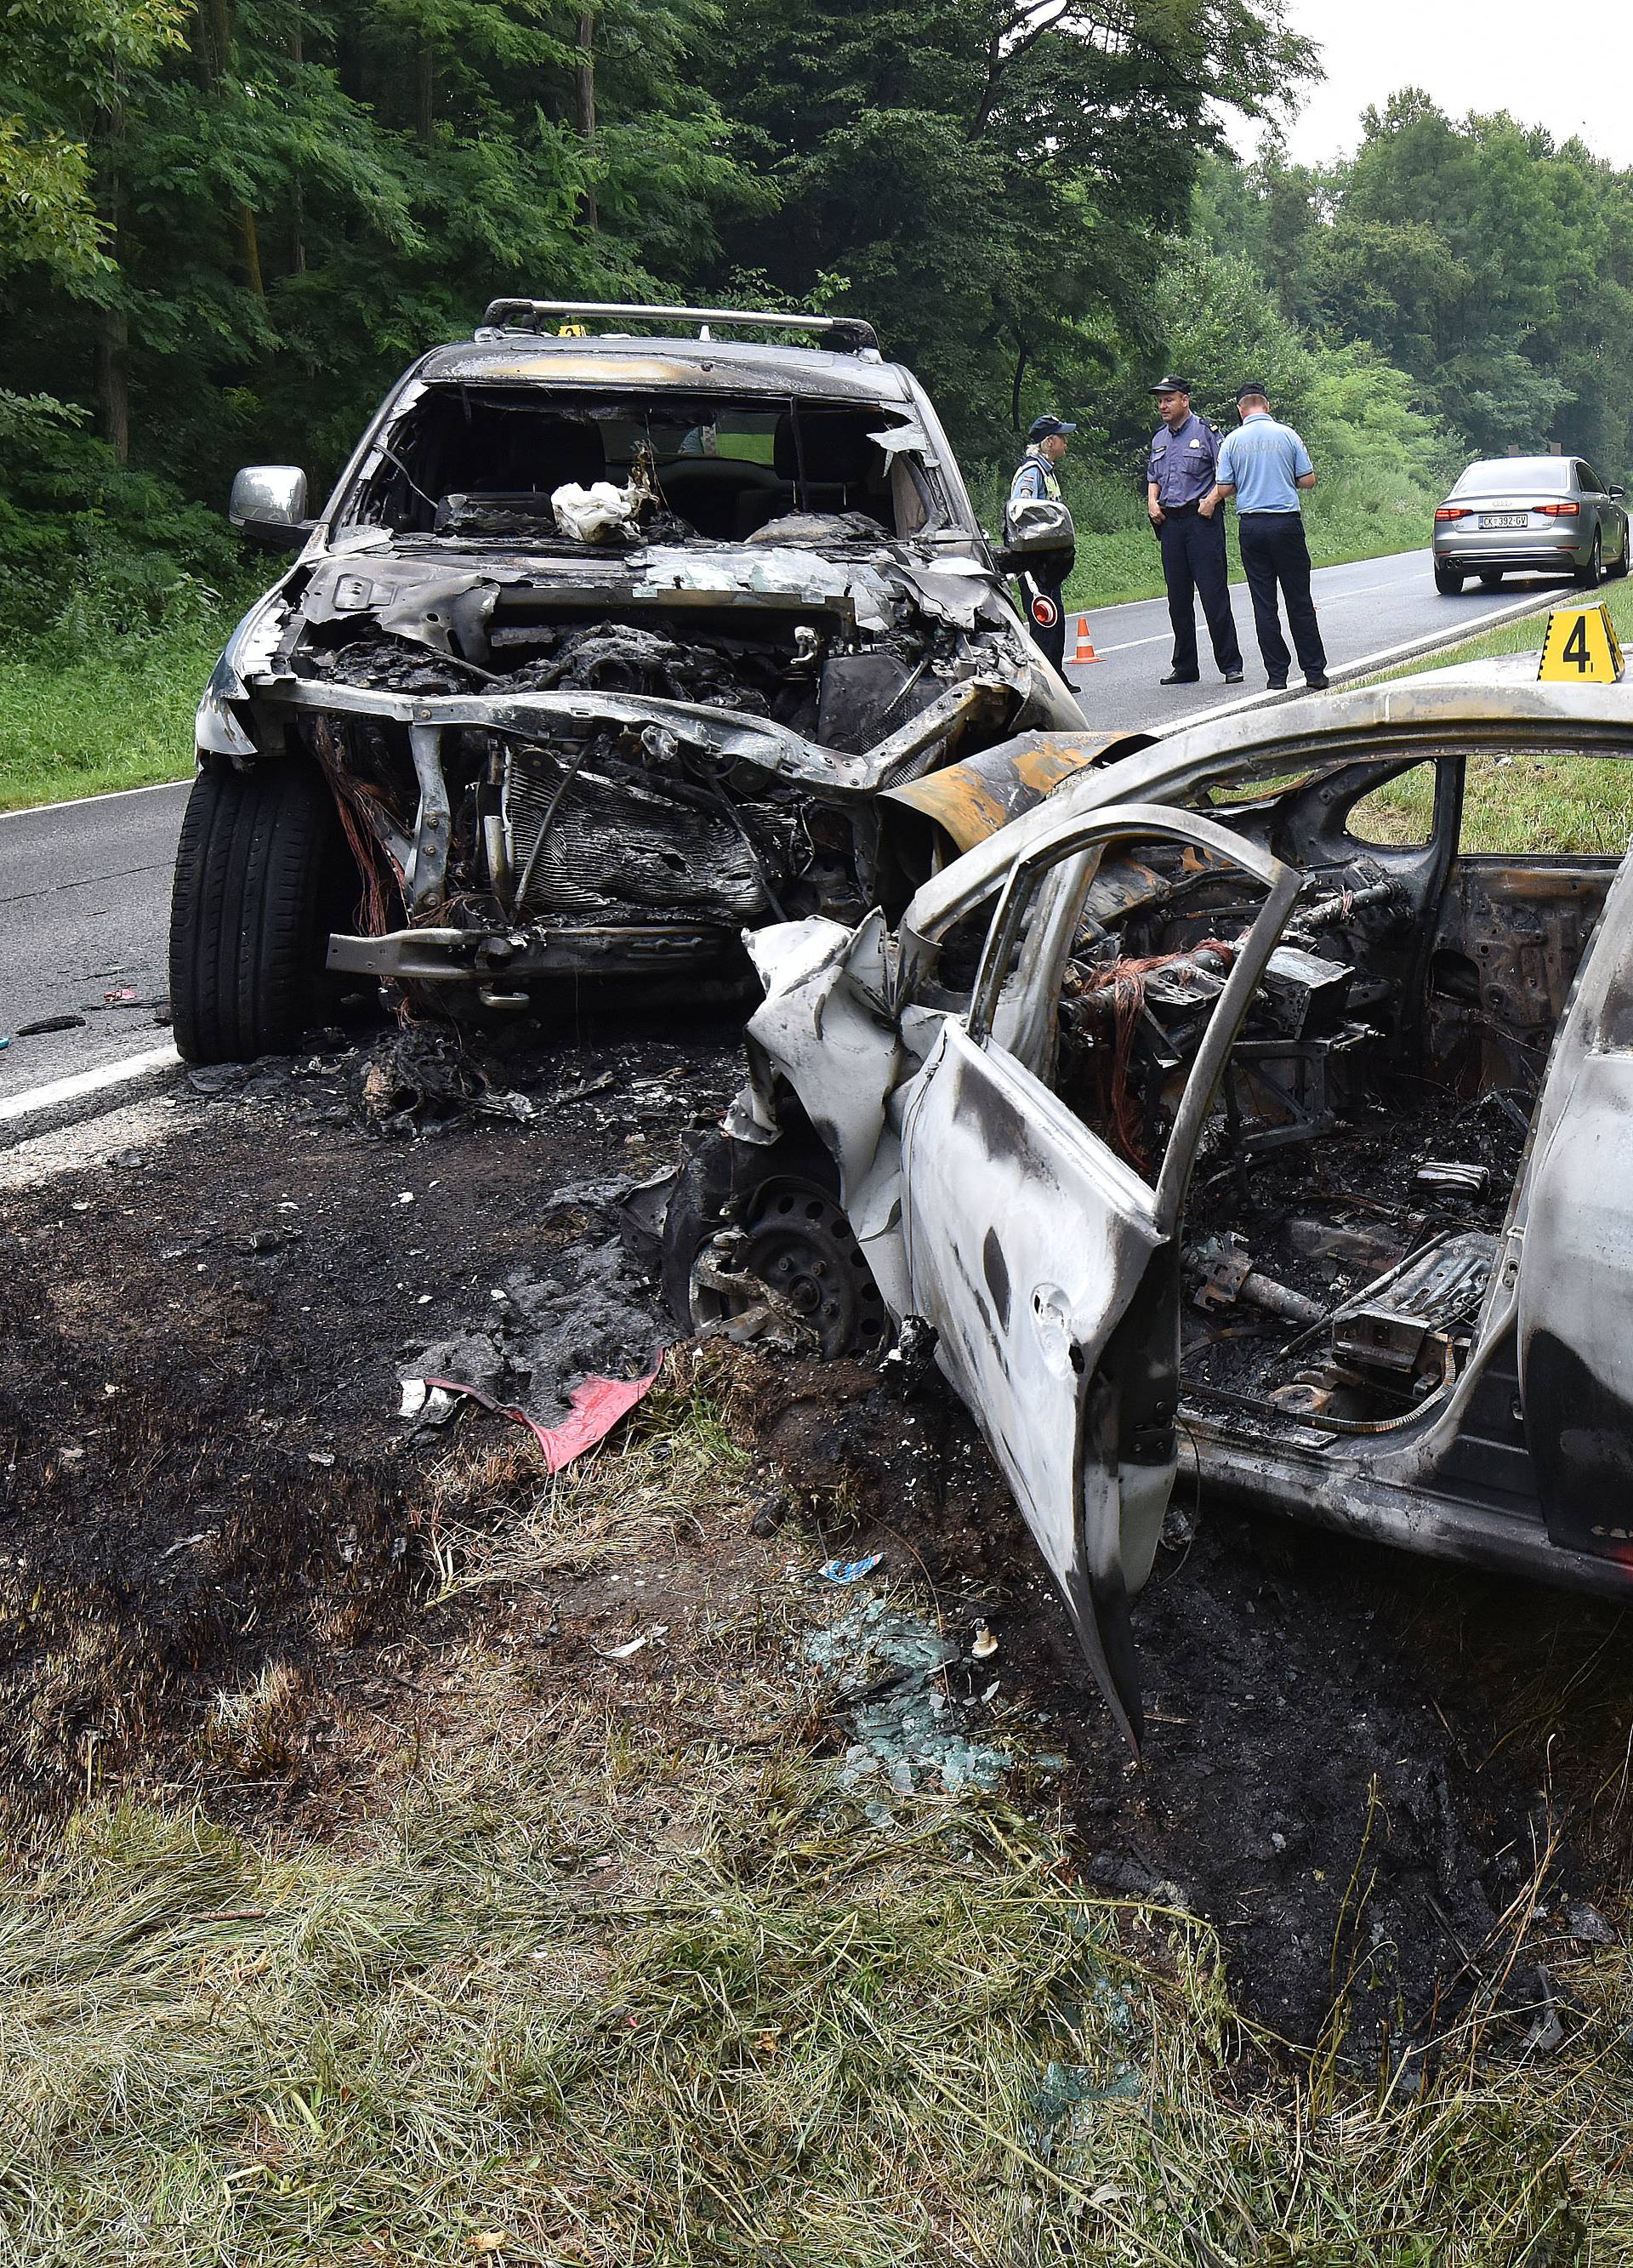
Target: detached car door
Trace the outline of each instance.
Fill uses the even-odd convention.
[[[901,1128],[905,1247],[913,1310],[938,1331],[938,1362],[977,1420],[1063,1594],[1078,1637],[1112,1710],[1136,1749],[1144,1726],[1128,1602],[1148,1572],[1177,1467],[1178,1315],[1177,1224],[1195,1149],[1239,1025],[1298,891],[1301,876],[1211,821],[1163,807],[1125,804],[1063,825],[1030,850],[1008,877],[988,935],[967,1016],[946,1019],[929,1059],[904,1094]],[[1121,841],[1166,844],[1228,860],[1254,886],[1234,963],[1183,1085],[1155,1181],[1144,1181],[999,1040],[1006,1033],[1039,1059],[1038,1035],[1056,998],[1084,894],[1107,847]]]

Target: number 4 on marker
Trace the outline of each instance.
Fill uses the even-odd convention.
[[[1587,639],[1587,616],[1580,613],[1576,618],[1562,652],[1562,660],[1574,662],[1579,674],[1585,674],[1592,665]]]

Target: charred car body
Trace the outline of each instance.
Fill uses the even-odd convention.
[[[1469,766],[1633,757],[1633,694],[1537,683],[1519,659],[1197,727],[1067,781],[1043,804],[928,881],[899,921],[777,925],[753,940],[767,998],[749,1024],[752,1078],[725,1134],[691,1159],[668,1204],[669,1295],[701,1324],[801,1331],[831,1352],[900,1330],[935,1358],[983,1430],[1048,1563],[1111,1706],[1136,1740],[1141,1722],[1129,1600],[1148,1573],[1184,1443],[1207,1491],[1487,1567],[1595,1589],[1633,1587],[1633,859],[1480,853],[1460,818]]]
[[[472,340],[423,357],[386,400],[319,520],[304,520],[304,479],[291,468],[260,468],[239,476],[232,515],[258,541],[300,549],[299,560],[233,633],[199,711],[199,777],[181,843],[173,915],[172,987],[179,1044],[195,1060],[291,1044],[323,964],[342,980],[392,980],[440,1005],[525,1003],[530,984],[563,974],[636,974],[739,966],[743,927],[818,912],[843,919],[903,902],[935,858],[933,824],[880,799],[1028,726],[1081,725],[1075,701],[1026,637],[931,405],[908,372],[880,359],[867,326],[827,320],[499,301]],[[566,322],[696,320],[696,337],[548,335]],[[817,331],[816,348],[715,339],[714,328],[742,324]],[[1007,809],[1036,790],[1013,777],[999,790]]]

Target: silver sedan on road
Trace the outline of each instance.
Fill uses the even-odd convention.
[[[1476,461],[1464,472],[1436,512],[1432,547],[1435,586],[1444,595],[1456,594],[1472,573],[1488,588],[1496,588],[1508,571],[1570,572],[1581,587],[1596,588],[1603,575],[1625,576],[1629,563],[1629,519],[1621,486],[1605,484],[1586,460],[1562,454]]]

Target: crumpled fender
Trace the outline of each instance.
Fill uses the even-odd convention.
[[[744,940],[768,996],[747,1024],[752,1079],[728,1120],[728,1130],[740,1138],[766,1139],[765,1129],[776,1125],[775,1085],[779,1076],[792,1088],[818,1138],[836,1160],[846,1208],[872,1167],[886,1122],[886,1102],[900,1077],[900,1056],[889,1004],[884,917],[876,910],[855,929],[817,917],[746,932]]]
[[[1151,735],[1138,732],[1080,734],[1033,733],[1021,734],[979,755],[885,792],[885,799],[925,814],[942,828],[960,853],[971,849],[1041,802],[1063,780],[1093,764],[1119,761],[1151,745]]]

